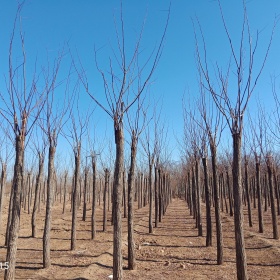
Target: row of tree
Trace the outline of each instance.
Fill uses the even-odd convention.
[[[114,227],[113,246],[113,279],[122,279],[122,205],[128,218],[129,268],[135,268],[135,257],[133,235],[133,207],[135,196],[138,201],[138,208],[149,203],[149,233],[153,232],[153,202],[154,200],[155,227],[161,219],[171,198],[171,192],[181,194],[181,189],[174,185],[176,173],[163,155],[165,136],[164,127],[160,128],[158,116],[154,115],[152,122],[147,116],[147,111],[144,107],[144,95],[161,58],[169,20],[169,13],[158,45],[145,61],[140,59],[142,30],[135,42],[135,49],[127,50],[124,21],[121,7],[119,28],[116,27],[118,49],[109,60],[108,70],[99,68],[96,50],[95,53],[96,65],[102,79],[106,102],[99,100],[90,88],[86,71],[80,61],[71,51],[63,49],[56,58],[38,73],[35,69],[31,76],[28,71],[24,35],[18,26],[23,3],[19,5],[12,32],[9,51],[9,66],[7,78],[7,89],[5,93],[1,92],[1,114],[7,125],[2,125],[3,130],[13,144],[14,169],[12,177],[6,237],[7,253],[6,259],[11,268],[5,272],[5,279],[14,279],[21,206],[27,206],[30,212],[33,201],[32,226],[32,235],[36,236],[36,214],[43,196],[46,210],[43,240],[43,268],[51,266],[50,247],[50,235],[53,203],[58,194],[63,198],[63,211],[65,211],[68,175],[70,178],[70,169],[61,178],[60,187],[57,187],[59,179],[55,166],[58,144],[61,134],[69,142],[74,158],[72,182],[70,191],[72,220],[71,241],[71,249],[76,250],[76,238],[77,215],[81,201],[83,201],[83,215],[86,220],[87,201],[90,196],[92,204],[92,239],[96,235],[95,214],[97,200],[103,196],[103,229],[106,230],[106,210],[112,199],[112,222]],[[217,264],[223,264],[223,242],[221,218],[221,207],[229,205],[230,213],[234,215],[236,250],[237,279],[248,279],[243,228],[243,205],[246,201],[249,213],[253,197],[257,196],[260,228],[261,233],[262,200],[269,201],[272,215],[274,238],[278,238],[274,195],[279,209],[279,194],[275,153],[272,152],[271,134],[277,139],[279,118],[273,121],[273,128],[270,120],[260,117],[256,128],[251,120],[251,134],[244,129],[244,117],[250,99],[256,87],[264,67],[272,41],[276,23],[274,25],[267,47],[260,64],[254,66],[258,39],[253,47],[251,33],[244,0],[240,47],[236,50],[227,27],[220,1],[218,1],[233,63],[228,65],[224,72],[217,62],[216,69],[210,69],[206,44],[199,20],[194,25],[195,49],[199,82],[200,97],[194,107],[198,110],[184,108],[185,132],[182,146],[184,155],[183,161],[184,167],[180,171],[184,183],[185,197],[196,222],[199,237],[203,234],[201,202],[204,201],[206,205],[207,236],[206,245],[211,247],[212,241],[211,204],[215,206],[215,214],[217,238]],[[96,105],[102,109],[112,121],[115,148],[114,165],[111,177],[108,166],[103,166],[105,170],[98,189],[97,177],[102,173],[97,169],[98,157],[103,151],[97,149],[95,142],[90,139],[91,147],[87,155],[83,154],[84,139],[88,131],[93,112],[92,108],[82,113],[79,106],[80,92],[82,91],[89,95]],[[226,172],[221,174],[218,147],[221,142],[223,131],[229,131],[232,139],[232,151]],[[148,166],[145,178],[141,175],[137,177],[137,153],[140,140]],[[38,171],[26,172],[27,152],[31,142],[34,152],[38,158]],[[19,65],[15,61],[14,46],[18,28],[22,62]],[[1,200],[2,205],[7,166],[7,160],[2,160]],[[66,54],[72,57],[67,76],[61,73],[61,65]],[[252,151],[256,162],[256,175],[253,181],[248,174]],[[260,168],[261,160],[265,162],[267,170],[266,179],[262,179]],[[125,142],[128,142],[130,159],[125,170]],[[245,131],[246,138],[252,146],[246,146],[242,157],[242,140]],[[80,163],[87,162],[90,158],[91,165],[86,164],[82,175]],[[242,159],[244,160],[245,171],[242,175]],[[126,129],[131,138],[124,138]],[[276,92],[274,91],[275,101],[279,104]],[[211,163],[211,176],[209,172],[209,158]],[[244,57],[247,49],[248,56]]]

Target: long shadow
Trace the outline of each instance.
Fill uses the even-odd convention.
[[[264,249],[273,248],[273,245],[266,245],[268,246],[263,246],[255,247],[251,248],[253,247],[246,247],[245,250],[255,250]]]
[[[23,248],[19,248],[16,250],[21,251],[28,251],[41,252],[44,250],[40,249],[35,249]]]
[[[26,266],[16,265],[16,269],[31,270],[39,270],[43,268],[43,266],[41,267],[34,267]]]
[[[71,280],[90,280],[90,279],[82,277],[77,277],[79,278],[74,278]]]
[[[74,268],[79,267],[83,268],[81,267],[87,268],[93,263],[89,264],[83,265],[72,265],[62,264],[52,263],[53,266],[57,266],[65,268]]]
[[[247,263],[247,265],[252,266],[256,266],[271,267],[278,267],[276,266],[280,267],[280,263],[276,264],[268,264],[264,263],[266,264],[262,263]]]
[[[150,237],[159,236],[174,237],[174,234],[158,234],[152,233],[154,234],[149,235],[148,232],[146,233],[135,230],[136,233],[140,235],[147,235],[152,236]],[[185,238],[195,238],[199,237],[197,235],[193,236],[192,234],[192,236],[184,235],[185,236],[180,235],[176,235],[176,237]]]
[[[155,244],[152,244],[148,245],[142,245],[140,246],[147,247],[157,247],[172,248],[206,248],[206,246],[202,246],[188,245],[189,246],[181,245],[165,245]]]
[[[199,265],[206,266],[204,265],[219,266],[215,263],[210,263],[206,261],[204,262],[198,261],[200,262],[194,262],[198,259],[181,259],[177,262],[171,261],[173,263],[177,263],[181,261],[186,261],[190,264],[195,265]],[[157,263],[161,263],[165,261],[161,260],[147,259],[137,259],[138,262],[146,262]],[[216,262],[216,260],[211,260],[211,262]]]
[[[110,266],[97,262],[92,263],[95,264],[101,267],[111,269],[114,267]]]

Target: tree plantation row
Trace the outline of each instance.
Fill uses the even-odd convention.
[[[273,93],[276,106],[268,115],[260,105],[256,119],[246,113],[249,101],[259,81],[265,65],[277,26],[277,19],[274,24],[265,49],[258,59],[261,63],[255,64],[259,37],[253,40],[247,14],[246,6],[243,0],[243,18],[240,41],[234,44],[219,0],[218,4],[232,62],[225,66],[217,64],[213,67],[199,19],[193,22],[198,79],[198,94],[189,107],[183,105],[184,132],[183,139],[177,139],[181,152],[181,158],[176,162],[171,159],[168,144],[168,130],[161,118],[157,104],[151,110],[146,97],[152,82],[152,78],[160,62],[168,32],[169,19],[172,14],[171,7],[167,12],[167,18],[158,42],[151,53],[143,60],[142,45],[142,30],[136,38],[134,48],[127,50],[127,38],[121,2],[121,10],[116,28],[117,45],[106,69],[102,69],[98,61],[98,53],[95,49],[95,63],[103,85],[103,98],[92,89],[89,75],[78,56],[68,45],[61,49],[56,57],[38,70],[36,63],[31,75],[25,48],[25,38],[21,26],[21,14],[24,3],[19,3],[9,44],[8,70],[4,78],[6,87],[0,91],[2,142],[1,158],[2,168],[1,179],[0,214],[4,201],[8,203],[7,224],[1,223],[1,230],[5,229],[6,258],[2,261],[10,266],[5,271],[5,280],[16,279],[17,246],[21,221],[21,212],[26,210],[30,217],[30,225],[33,239],[37,237],[37,211],[45,211],[44,226],[42,241],[42,270],[52,266],[51,249],[52,213],[54,202],[61,205],[61,215],[71,210],[71,224],[70,251],[77,249],[77,226],[87,220],[87,211],[91,210],[91,239],[96,239],[96,208],[103,208],[103,231],[107,231],[108,211],[112,213],[110,222],[113,226],[113,279],[123,279],[123,217],[127,217],[128,269],[135,270],[137,261],[135,253],[134,228],[134,210],[149,206],[148,232],[152,234],[155,227],[161,222],[172,197],[179,197],[186,200],[190,213],[196,221],[198,236],[206,235],[206,246],[212,246],[213,228],[215,224],[218,266],[224,263],[223,228],[221,214],[222,210],[234,216],[234,221],[237,279],[248,279],[243,223],[244,206],[248,209],[248,223],[252,227],[252,208],[257,208],[259,233],[264,233],[263,211],[271,211],[271,223],[274,239],[278,239],[280,166],[277,147],[279,143],[280,103],[275,89]],[[111,142],[115,149],[115,156],[106,144],[99,144],[93,131],[96,116],[95,105],[110,119],[113,135]],[[58,144],[68,142],[71,156],[62,159]],[[90,97],[94,104],[86,110],[82,104],[85,97]],[[232,148],[222,152],[222,147],[227,140]],[[206,223],[202,218],[202,203],[206,208]],[[70,64],[66,74],[62,70],[70,57]],[[82,221],[77,218],[82,210]],[[213,207],[215,216],[210,215]]]

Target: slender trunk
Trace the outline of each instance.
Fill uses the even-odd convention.
[[[236,258],[237,280],[243,280],[247,279],[247,262],[246,257],[244,236],[243,225],[243,210],[242,199],[241,166],[241,132],[232,135],[233,137],[233,184],[234,206],[234,218],[235,232],[236,254]]]
[[[121,280],[123,275],[122,266],[122,215],[121,211],[122,195],[122,175],[124,167],[124,141],[123,126],[122,121],[115,121],[114,125],[115,129],[115,134],[116,156],[115,160],[114,181],[114,186],[113,184],[114,192],[113,202],[114,214],[113,220],[114,222],[113,249],[113,280]]]
[[[31,190],[32,186],[31,179],[31,173],[28,173],[28,195],[27,193],[28,197],[28,214],[30,214],[31,202]]]
[[[126,190],[126,180],[125,171],[123,171],[123,200],[124,218],[127,218],[127,205]]]
[[[252,227],[253,225],[252,221],[251,206],[251,202],[249,192],[249,186],[248,169],[248,162],[246,156],[245,157],[245,187],[247,199],[248,210],[249,226]]]
[[[230,216],[233,216],[233,201],[232,190],[230,182],[229,173],[228,169],[230,168],[227,168],[226,172],[227,182],[228,194],[229,200]]]
[[[105,182],[104,186],[103,203],[103,231],[104,233],[107,229],[107,204],[106,206],[107,198],[107,190],[109,186],[109,170],[107,169],[105,169]]]
[[[96,235],[96,216],[95,218],[96,212],[96,165],[95,156],[92,156],[92,165],[93,181],[92,200],[92,207],[91,224],[91,239],[94,239]]]
[[[207,158],[202,158],[202,161],[204,169],[204,178],[205,192],[206,210],[206,220],[207,226],[206,224],[207,229],[206,240],[206,246],[212,246],[212,229],[211,212],[210,195],[209,191],[208,176]]]
[[[162,220],[162,193],[163,177],[162,171],[163,170],[159,169],[159,184],[158,193],[159,209],[159,222],[163,221]]]
[[[196,193],[196,189],[195,176],[194,169],[192,166],[192,193],[193,209],[193,219],[195,219],[196,221],[196,227],[197,229],[197,206],[196,199],[197,201],[196,195],[197,191]]]
[[[1,180],[1,184],[0,201],[0,227],[1,229],[2,215],[2,209],[4,196],[6,184],[6,173],[7,167],[6,163],[2,163]]]
[[[45,222],[43,238],[43,267],[46,268],[50,267],[51,263],[50,250],[50,236],[51,226],[52,204],[53,198],[54,168],[54,158],[56,149],[55,146],[50,145],[49,148],[48,163],[48,167],[47,188],[47,192],[46,211]]]
[[[85,167],[85,172],[84,176],[85,174],[84,181],[84,191],[83,206],[83,215],[82,220],[85,221],[86,221],[86,217],[87,203],[87,181],[88,173],[88,169],[89,168]]]
[[[154,170],[155,176],[154,186],[155,198],[155,227],[158,227],[158,218],[159,208],[158,191],[158,184],[159,186],[158,181],[159,181],[158,178],[158,169],[159,168],[155,167],[155,172]]]
[[[68,172],[65,172],[64,179],[64,189],[63,204],[63,209],[62,214],[66,213],[65,212],[66,200],[66,192],[67,180]]]
[[[31,220],[32,226],[32,236],[33,238],[36,237],[37,233],[36,226],[36,219],[38,207],[39,201],[40,199],[39,194],[40,196],[39,190],[40,192],[40,186],[42,178],[44,162],[44,156],[43,154],[39,152],[38,154],[39,158],[39,167],[38,174],[36,179],[35,190],[35,194],[33,210],[32,215],[32,222]]]
[[[5,246],[8,246],[9,234],[10,227],[11,223],[12,216],[13,202],[13,198],[14,194],[13,187],[11,187],[10,193],[9,206],[8,213],[8,217],[6,227],[5,244]],[[12,186],[14,185],[14,177],[13,179]]]
[[[152,163],[150,163],[149,166],[149,180],[148,178],[149,186],[149,233],[153,233],[153,229],[152,216],[153,202],[153,198],[152,181]]]
[[[258,215],[259,229],[259,233],[263,233],[263,218],[262,201],[261,187],[260,178],[260,164],[257,158],[256,159],[256,184],[257,188],[258,206]]]
[[[137,147],[137,139],[133,132],[131,147],[130,163],[130,167],[128,177],[128,270],[132,270],[136,269],[136,256],[135,252],[134,233],[134,219],[133,198],[134,194],[135,172],[136,159]]]
[[[78,145],[76,150],[75,153],[75,170],[74,179],[73,198],[72,196],[73,201],[72,218],[71,237],[71,250],[75,250],[76,248],[76,229],[77,217],[79,193],[78,192],[78,186],[80,175],[80,157],[81,145]]]
[[[190,216],[193,216],[193,203],[192,194],[192,190],[191,179],[190,172],[188,172],[188,188],[189,192],[188,190],[189,196],[189,202]]]
[[[275,192],[277,204],[276,209],[277,207],[277,214],[280,215],[280,210],[279,197],[279,193],[278,182],[276,174],[276,171],[274,171],[274,180]]]
[[[267,162],[268,178],[269,182],[270,200],[271,213],[272,217],[273,234],[273,238],[277,240],[279,239],[278,229],[278,225],[276,211],[275,207],[274,194],[273,175],[273,169],[271,159],[272,158],[268,157]]]
[[[217,166],[216,151],[216,147],[214,143],[211,143],[210,147],[212,160],[213,183],[214,198],[215,204],[215,210],[216,230],[217,250],[217,264],[219,265],[223,264],[224,259],[223,256],[223,239],[222,226],[220,208],[220,198],[218,189],[217,174]]]
[[[9,229],[8,247],[7,250],[6,261],[9,265],[9,269],[5,270],[5,275],[4,280],[13,280],[15,277],[15,270],[17,247],[17,243],[20,221],[20,190],[21,192],[24,158],[24,142],[25,138],[24,134],[20,135],[17,135],[15,140],[16,142],[16,157],[15,161],[14,170],[13,185],[11,191],[13,193],[12,197],[13,201],[12,206],[13,204],[11,215],[11,223]]]
[[[196,158],[195,165],[196,183],[196,189],[197,207],[197,220],[198,232],[198,236],[202,236],[203,235],[202,230],[202,225],[201,208],[201,200],[200,183],[200,175],[199,160],[200,159]]]

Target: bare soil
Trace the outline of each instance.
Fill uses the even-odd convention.
[[[137,256],[137,268],[134,272],[126,269],[127,265],[126,218],[123,219],[123,243],[124,265],[124,279],[147,279],[152,280],[173,279],[236,279],[235,250],[233,217],[223,212],[224,258],[224,265],[216,265],[216,255],[215,226],[213,222],[213,247],[205,247],[205,237],[198,237],[194,219],[190,215],[185,200],[173,199],[162,221],[152,234],[148,234],[148,206],[135,211],[135,224]],[[31,238],[31,216],[26,210],[22,209],[21,218],[21,225],[19,234],[16,271],[16,279],[34,279],[38,280],[49,279],[56,279],[60,280],[69,279],[107,279],[112,273],[112,227],[109,220],[107,232],[102,232],[102,207],[98,206],[97,215],[98,232],[95,240],[91,240],[90,208],[88,209],[86,222],[82,222],[82,206],[78,214],[77,247],[76,251],[70,251],[71,219],[70,204],[68,200],[66,212],[62,216],[62,206],[57,200],[54,205],[52,219],[51,250],[52,266],[48,269],[42,269],[42,241],[44,221],[44,204],[41,205],[41,210],[38,216],[38,234],[37,238]],[[258,234],[257,211],[253,208],[253,227],[249,229],[246,210],[244,213],[245,235],[249,279],[280,279],[280,240],[272,240],[272,230],[270,210],[264,213],[264,234]],[[5,206],[0,235],[0,261],[5,263],[6,249],[4,245],[4,235],[7,216],[7,200]],[[202,204],[203,220],[203,229],[205,234],[205,208]],[[0,279],[3,279],[4,270],[0,270]],[[212,221],[214,221],[214,213],[212,213]]]

